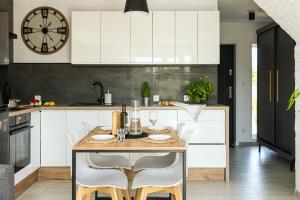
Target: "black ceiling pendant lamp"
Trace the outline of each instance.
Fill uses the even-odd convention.
[[[125,6],[124,13],[127,15],[133,16],[137,16],[148,15],[149,13],[147,2],[147,0],[126,0],[126,4]]]

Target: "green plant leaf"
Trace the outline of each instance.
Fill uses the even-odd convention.
[[[288,100],[288,105],[287,110],[289,110],[294,106],[295,102],[300,96],[300,88],[297,88],[291,95],[289,101]]]

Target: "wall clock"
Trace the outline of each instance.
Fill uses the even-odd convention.
[[[46,55],[54,53],[61,49],[66,43],[68,39],[69,35],[69,26],[67,21],[65,17],[62,13],[55,9],[50,7],[38,7],[27,14],[23,20],[21,30],[22,38],[27,47],[34,52],[40,54]]]

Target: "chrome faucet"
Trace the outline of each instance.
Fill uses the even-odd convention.
[[[98,102],[101,104],[99,105],[104,105],[105,101],[104,103],[104,88],[102,83],[100,82],[96,82],[92,84],[91,87],[91,88],[95,88],[96,85],[98,85],[100,90],[99,89],[100,93],[100,99],[99,97]]]

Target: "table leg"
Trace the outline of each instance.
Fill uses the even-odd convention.
[[[72,150],[72,200],[76,200],[76,151]]]
[[[186,176],[186,153],[184,150],[183,155],[183,194],[182,192],[183,196],[183,200],[186,200],[186,183],[187,185]]]

